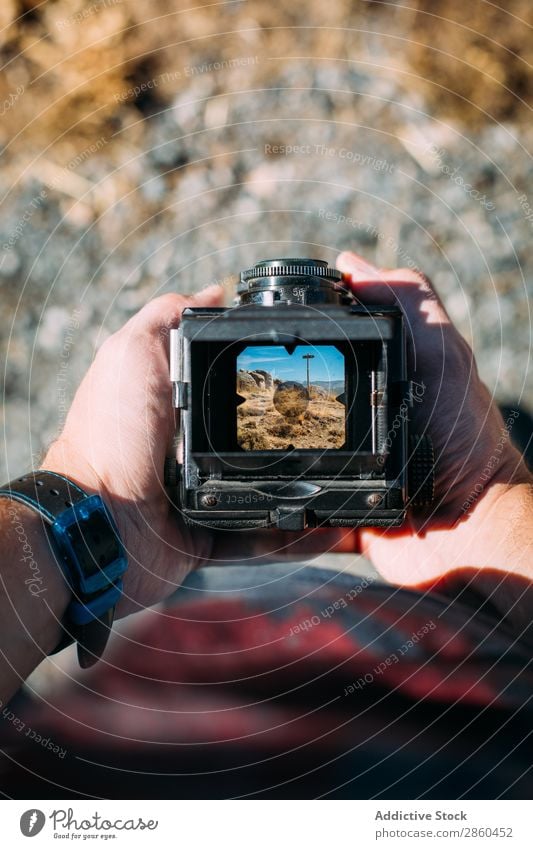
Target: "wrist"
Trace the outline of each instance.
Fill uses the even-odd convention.
[[[127,523],[124,521],[123,512],[119,499],[114,496],[112,488],[84,457],[80,462],[79,452],[71,448],[67,440],[60,436],[49,448],[41,464],[41,468],[61,475],[71,480],[89,495],[100,495],[111,513],[117,525],[121,539],[126,544],[125,532]]]
[[[528,578],[533,577],[533,478],[528,478],[516,483],[494,483],[478,504],[472,506],[461,518],[452,532],[457,546],[455,560],[458,565],[480,568],[484,567],[514,572]]]
[[[466,600],[473,591],[481,599],[485,599],[491,608],[512,631],[517,638],[526,641],[532,641],[531,610],[533,602],[533,480],[512,484],[494,484],[484,498],[451,533],[455,550],[448,564],[448,569],[439,578],[433,588],[453,597]]]
[[[46,458],[54,468],[37,470],[7,484],[0,490],[0,494],[33,510],[47,529],[47,537],[55,554],[58,567],[64,575],[71,593],[64,620],[65,633],[53,648],[58,650],[73,640],[78,644],[78,659],[82,667],[90,666],[103,654],[113,622],[115,609],[122,596],[124,575],[128,565],[127,556],[115,521],[101,494],[86,475],[63,474],[62,468],[66,463],[54,463],[53,452]]]
[[[80,462],[77,452],[71,448],[66,440],[61,437],[52,443],[40,465],[40,468],[51,471],[69,478],[84,490],[88,495],[99,494],[103,497],[107,490],[99,476],[89,463],[84,460]]]
[[[62,635],[62,622],[72,594],[57,563],[42,519],[33,509],[4,496],[0,500],[0,525],[3,530],[3,560],[0,593],[0,615],[2,622],[2,629],[0,633],[0,697],[5,702],[20,686],[28,675],[58,644]]]

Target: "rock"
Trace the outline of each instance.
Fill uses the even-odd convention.
[[[272,390],[274,383],[272,376],[269,372],[260,369],[255,371],[255,374],[263,376],[265,383],[265,388],[268,390]]]
[[[256,383],[257,387],[262,390],[265,390],[266,386],[265,378],[261,372],[255,371],[253,372],[249,372],[250,375]]]
[[[243,370],[239,370],[237,374],[237,392],[240,394],[247,394],[256,390],[257,384],[251,374]]]

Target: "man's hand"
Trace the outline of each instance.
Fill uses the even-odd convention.
[[[157,602],[172,593],[190,571],[207,560],[211,552],[212,538],[207,532],[192,533],[180,519],[165,490],[163,477],[165,457],[172,455],[176,424],[172,404],[168,362],[169,330],[178,325],[182,311],[189,306],[215,306],[221,303],[222,292],[219,287],[211,287],[192,297],[168,294],[151,301],[120,330],[104,342],[75,396],[62,433],[50,448],[42,464],[43,468],[65,474],[89,492],[98,492],[110,507],[116,519],[129,558],[129,568],[124,578],[124,595],[118,609],[118,615],[124,615]]]
[[[409,363],[413,379],[424,386],[420,402],[415,403],[412,413],[414,432],[431,436],[436,458],[435,502],[426,512],[412,512],[406,525],[397,531],[364,530],[361,534],[362,548],[385,578],[396,584],[422,586],[464,567],[514,571],[529,579],[533,574],[533,514],[532,479],[519,453],[511,443],[512,420],[506,426],[487,388],[479,378],[472,351],[452,323],[431,284],[422,274],[408,269],[380,270],[352,252],[340,254],[336,263],[356,296],[364,304],[398,304],[404,312],[407,327]]]

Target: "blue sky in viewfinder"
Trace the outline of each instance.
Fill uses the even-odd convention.
[[[296,347],[293,353],[289,355],[283,346],[249,346],[237,357],[237,369],[252,371],[259,369],[270,372],[272,376],[281,380],[294,380],[298,382],[306,382],[306,360],[302,359],[303,354],[314,354],[314,359],[310,360],[310,381],[339,381],[344,380],[344,355],[333,346],[320,346],[301,345]]]

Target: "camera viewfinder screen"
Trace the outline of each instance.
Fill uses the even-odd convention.
[[[333,345],[298,345],[290,354],[284,346],[248,346],[237,358],[236,390],[237,394],[237,443],[245,451],[303,449],[339,449],[345,444],[345,407],[344,403],[345,377],[344,355]]]

